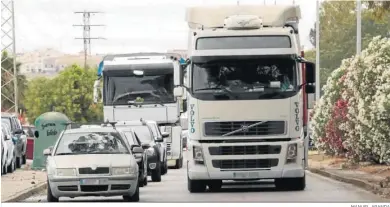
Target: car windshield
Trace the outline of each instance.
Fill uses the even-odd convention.
[[[84,133],[65,133],[61,138],[59,142],[56,150],[55,155],[67,155],[90,154],[128,154],[130,153],[124,141],[118,132],[86,132]]]
[[[132,126],[132,127],[134,131],[137,135],[139,137],[140,141],[144,143],[148,143],[154,140],[154,138],[153,138],[151,133],[148,127],[146,126]]]
[[[133,134],[129,131],[124,131],[124,133],[130,145],[136,145],[135,141],[134,140]]]
[[[126,105],[130,102],[140,102],[145,104],[162,103],[173,103],[175,102],[173,94],[173,69],[161,74],[150,74],[143,76],[111,76],[109,75],[105,76],[105,80],[106,84],[104,85],[105,95],[105,104],[110,105]]]
[[[268,58],[242,58],[231,57],[230,59],[214,59],[203,61],[193,63],[193,93],[217,93],[215,92],[227,93],[235,97],[234,99],[245,99],[245,95],[256,94],[259,99],[262,94],[269,92],[281,93],[296,90],[297,83],[296,78],[296,61],[290,58],[276,58],[272,57]]]

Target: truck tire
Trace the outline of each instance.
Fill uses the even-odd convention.
[[[180,167],[178,168],[182,168],[183,166],[183,157],[181,157],[180,160]]]
[[[59,202],[59,198],[54,197],[54,195],[52,193],[49,183],[49,181],[47,181],[47,202]]]
[[[180,159],[178,159],[175,161],[176,163],[174,167],[174,169],[180,169]]]
[[[304,190],[306,186],[305,177],[304,175],[303,177],[293,178],[283,178],[275,179],[275,185],[278,190],[288,190],[299,191]]]
[[[188,176],[187,179],[188,191],[191,193],[195,193],[204,192],[206,189],[206,183],[202,180],[191,180]]]
[[[156,169],[151,172],[151,177],[153,182],[161,182],[161,168],[159,164],[157,167],[156,165]]]

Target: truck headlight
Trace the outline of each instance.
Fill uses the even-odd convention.
[[[289,144],[287,148],[287,156],[286,154],[287,163],[290,162],[294,162],[297,156],[297,143],[293,143],[295,144]]]
[[[149,156],[152,156],[156,153],[155,152],[154,148],[149,148],[145,151],[148,153],[145,153]]]
[[[199,146],[193,146],[193,157],[194,161],[199,163],[203,163],[203,161],[204,161],[202,148]]]
[[[74,168],[58,168],[54,171],[57,173],[54,173],[58,176],[76,176],[76,169]]]
[[[138,173],[135,171],[137,171],[135,167],[131,168],[132,167],[113,167],[112,170],[111,174],[114,175],[121,175],[134,174]]]

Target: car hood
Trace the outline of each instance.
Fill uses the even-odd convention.
[[[92,155],[64,155],[56,156],[53,158],[56,168],[70,168],[91,167],[92,164],[97,167],[114,167],[131,166],[137,164],[132,154],[94,154]]]

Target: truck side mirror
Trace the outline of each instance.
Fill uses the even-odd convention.
[[[306,85],[305,87],[305,91],[307,94],[311,94],[315,93],[315,86],[313,85]]]
[[[181,86],[182,84],[182,79],[183,81],[182,74],[182,67],[179,62],[180,61],[175,60],[173,61],[174,71],[174,86]]]
[[[314,63],[310,62],[305,62],[306,67],[305,65],[306,70],[305,72],[306,78],[305,76],[306,80],[306,83],[312,84],[315,83],[315,72],[316,72],[315,70],[316,68]]]

